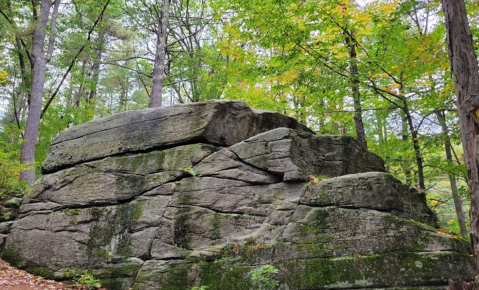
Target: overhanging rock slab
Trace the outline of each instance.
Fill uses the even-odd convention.
[[[199,143],[208,143],[213,145],[230,146],[265,131],[279,127],[286,127],[304,131],[311,132],[308,128],[302,125],[291,118],[281,114],[250,109],[244,102],[226,102],[211,101],[211,102],[176,105],[165,108],[155,108],[138,111],[130,111],[91,121],[85,124],[73,127],[63,132],[53,141],[46,159],[42,165],[42,170],[44,174],[53,172],[62,168],[112,155],[148,150],[156,148],[161,149],[182,144]]]

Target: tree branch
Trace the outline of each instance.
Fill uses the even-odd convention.
[[[62,79],[56,88],[54,92],[47,102],[45,106],[42,111],[40,119],[41,118],[42,118],[53,100],[57,95],[66,78],[71,70],[75,64],[76,61],[82,52],[85,48],[87,44],[84,44],[77,53],[72,60],[70,64],[62,78]],[[91,28],[88,32],[87,40],[90,41],[92,33],[99,22],[102,18],[106,9],[110,2],[110,0],[107,0],[106,4],[104,5],[103,9]]]

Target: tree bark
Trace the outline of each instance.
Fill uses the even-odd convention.
[[[417,168],[417,179],[415,178],[416,183],[422,193],[425,193],[425,189],[424,170],[423,160],[419,143],[418,132],[415,130],[413,120],[410,112],[408,103],[406,98],[403,93],[403,82],[404,80],[403,75],[403,72],[400,73],[400,81],[399,96],[398,96],[402,103],[402,105],[400,108],[404,114],[402,117],[403,127],[403,140],[407,140],[407,133],[405,133],[406,128],[404,127],[407,126],[410,132],[413,144],[414,152]],[[405,173],[408,169],[405,169]]]
[[[42,0],[40,10],[36,26],[33,37],[33,43],[32,50],[34,66],[30,101],[26,126],[24,135],[25,141],[22,145],[21,152],[21,163],[30,166],[30,168],[21,172],[20,177],[21,180],[27,180],[30,185],[35,181],[35,147],[38,134],[42,106],[44,85],[46,72],[46,66],[50,56],[49,52],[53,50],[52,46],[54,45],[55,21],[59,6],[60,0],[56,1],[52,17],[51,30],[51,34],[49,40],[49,47],[47,51],[44,49],[47,25],[50,14],[50,9],[52,5],[51,0]]]
[[[354,104],[355,113],[354,114],[354,119],[356,127],[356,138],[359,143],[367,150],[367,144],[364,127],[362,116],[362,108],[361,104],[359,87],[360,83],[359,78],[359,70],[357,60],[356,44],[348,34],[346,37],[346,43],[349,49],[350,73],[350,78],[351,88]]]
[[[408,186],[412,186],[412,175],[410,166],[410,162],[409,158],[401,157],[401,165],[403,169],[405,176],[406,183]],[[405,144],[407,144],[409,139],[408,130],[408,124],[407,119],[404,112],[400,109],[401,121],[401,132],[402,140],[403,140]]]
[[[157,38],[156,52],[153,73],[153,82],[152,91],[150,97],[149,107],[161,107],[162,103],[162,93],[164,77],[164,73],[166,54],[167,30],[167,25],[169,21],[169,10],[170,0],[162,0],[161,11],[160,9],[158,27],[156,32]]]
[[[87,97],[87,105],[94,106],[97,94],[97,85],[99,81],[100,73],[100,68],[103,54],[104,50],[104,45],[106,37],[106,29],[101,29],[98,36],[98,45],[95,49],[95,56],[92,67],[92,81],[93,85],[90,89],[89,93]]]
[[[476,270],[479,269],[479,158],[478,151],[479,147],[477,118],[476,113],[479,107],[479,78],[477,57],[476,57],[471,33],[468,21],[464,0],[442,0],[442,4],[447,32],[448,49],[448,53],[455,84],[456,95],[458,104],[459,120],[466,168],[471,199],[470,216],[471,214],[471,223],[470,227]]]
[[[479,283],[473,282],[466,282],[459,280],[448,279],[448,286],[447,290],[475,290],[479,289],[478,284]]]
[[[451,191],[453,198],[455,206],[456,213],[460,229],[461,236],[466,236],[468,233],[466,223],[466,218],[463,210],[463,206],[462,201],[458,193],[456,178],[453,174],[448,174],[449,176],[451,187]],[[452,155],[452,147],[448,132],[444,111],[437,110],[435,113],[440,125],[442,129],[444,140],[445,150],[447,161],[451,164],[453,164]]]
[[[417,132],[414,128],[413,120],[408,107],[406,100],[404,98],[404,105],[403,109],[405,113],[412,139],[413,143],[414,152],[417,166],[417,173],[418,177],[417,182],[420,189],[422,193],[425,193],[425,189],[424,170],[423,160],[419,143],[418,133]]]

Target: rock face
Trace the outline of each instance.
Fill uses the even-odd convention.
[[[366,151],[350,136],[319,136],[290,118],[279,114],[251,110],[243,102],[208,102],[118,114],[66,130],[54,142],[42,169],[45,175],[37,181],[21,207],[19,219],[14,222],[2,253],[4,259],[46,277],[67,279],[88,269],[109,289],[189,289],[194,286],[205,285],[211,289],[253,289],[249,275],[250,270],[264,264],[271,264],[279,268],[280,289],[406,288],[410,289],[445,288],[448,278],[473,279],[474,267],[463,242],[436,229],[436,218],[426,205],[424,196],[402,184],[386,173],[381,158]]]

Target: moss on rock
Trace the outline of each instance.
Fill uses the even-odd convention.
[[[103,260],[111,258],[113,255],[118,256],[127,257],[131,253],[130,244],[131,243],[130,230],[136,223],[137,220],[141,217],[142,211],[141,203],[119,205],[115,207],[107,208],[92,208],[88,211],[95,222],[91,224],[90,233],[86,245],[86,251],[91,259],[96,260]]]

